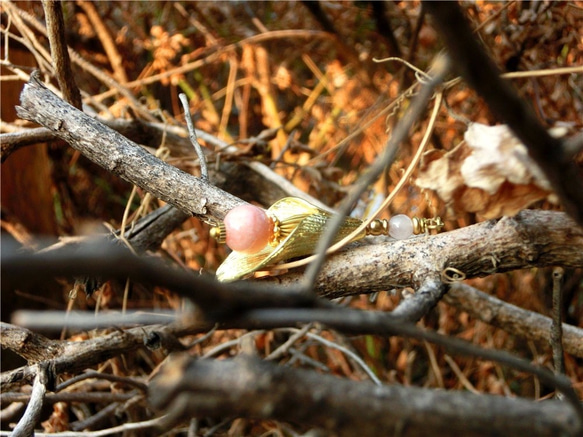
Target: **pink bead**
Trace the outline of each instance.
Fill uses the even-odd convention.
[[[410,217],[403,214],[399,214],[392,217],[389,221],[389,235],[394,238],[399,240],[403,239],[407,239],[413,235],[413,223]]]
[[[229,211],[224,220],[226,235],[226,243],[232,250],[245,253],[254,253],[260,250],[267,245],[272,232],[273,224],[263,209],[250,205],[241,205]]]

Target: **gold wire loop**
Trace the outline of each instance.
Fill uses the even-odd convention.
[[[451,284],[456,282],[460,282],[466,279],[466,274],[458,269],[453,267],[448,267],[441,271],[441,279],[443,283]]]
[[[444,223],[441,218],[441,217],[438,216],[430,219],[425,219],[426,221],[426,228],[430,230],[435,230],[439,231],[440,229],[444,227]]]
[[[432,218],[422,218],[414,217],[412,218],[413,224],[413,233],[416,235],[426,233],[431,230],[440,231],[442,227],[443,229],[444,223],[441,218],[439,216]]]

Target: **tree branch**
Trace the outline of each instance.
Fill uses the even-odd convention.
[[[395,317],[407,321],[416,322],[429,313],[430,310],[434,308],[446,292],[448,288],[437,276],[431,276],[426,278],[416,290],[414,294],[408,296],[403,299],[391,314]]]
[[[53,381],[55,376],[64,373],[74,374],[92,366],[96,365],[121,354],[130,352],[142,347],[147,343],[147,339],[153,335],[161,340],[161,346],[170,351],[175,350],[173,342],[165,339],[170,339],[175,335],[184,335],[188,333],[204,332],[208,328],[208,324],[203,323],[199,325],[194,324],[186,328],[175,325],[164,326],[160,325],[144,326],[116,332],[79,342],[59,341],[59,354],[49,358],[51,375],[48,377]],[[0,385],[5,392],[25,383],[31,383],[36,376],[36,365],[31,365],[0,373]],[[16,330],[27,331],[22,328],[12,325],[11,330]],[[3,322],[2,329],[10,325]],[[11,347],[3,343],[3,347]]]
[[[34,435],[34,428],[41,415],[44,399],[47,389],[48,378],[47,373],[47,366],[45,362],[34,365],[36,373],[30,398],[25,412],[14,429],[11,436],[16,437],[26,437]]]
[[[149,398],[154,408],[170,412],[173,419],[211,416],[215,417],[235,415],[249,418],[272,419],[318,427],[341,436],[405,435],[410,436],[482,436],[487,432],[492,435],[552,436],[561,434],[574,435],[578,432],[578,419],[571,409],[565,409],[565,404],[554,400],[541,403],[489,395],[476,395],[464,392],[448,392],[395,385],[378,387],[366,381],[352,381],[310,371],[279,366],[261,360],[240,357],[233,360],[196,360],[184,354],[165,364],[151,384]],[[317,408],[314,408],[315,394],[317,392]]]
[[[61,342],[50,339],[27,329],[2,322],[0,322],[0,343],[3,348],[8,348],[27,360],[29,362],[37,362],[54,358],[63,352],[63,346]]]
[[[547,343],[551,343],[551,318],[521,308],[503,301],[480,291],[466,284],[457,283],[451,285],[449,291],[444,297],[444,302],[457,308],[467,313],[473,317],[486,323],[523,338]],[[567,353],[583,359],[583,329],[563,323],[563,345]]]
[[[455,268],[468,278],[525,268],[550,266],[579,267],[583,266],[583,233],[565,213],[526,210],[515,217],[489,221],[430,237],[420,237],[398,241],[388,241],[376,244],[353,244],[329,258],[314,288],[319,295],[333,298],[405,287],[419,288],[426,280],[428,293],[422,292],[413,297],[409,309],[400,310],[407,320],[417,320],[420,314],[418,306],[422,302],[423,311],[433,306],[444,290],[438,279],[445,268]],[[2,274],[20,281],[33,279],[29,272],[35,271],[34,278],[83,275],[122,278],[130,277],[134,280],[156,283],[184,296],[194,299],[206,309],[232,311],[242,306],[248,308],[258,304],[256,299],[263,299],[270,295],[275,283],[280,283],[277,300],[281,306],[288,302],[298,305],[297,291],[302,279],[301,273],[295,272],[255,282],[244,281],[234,284],[235,289],[242,291],[234,299],[230,288],[207,277],[169,267],[158,261],[135,258],[128,251],[110,244],[80,246],[74,250],[63,250],[34,255],[18,254],[5,243],[2,253]],[[308,306],[317,304],[314,297],[302,301]]]
[[[315,289],[320,295],[333,298],[405,287],[418,288],[427,278],[440,277],[445,268],[456,268],[467,278],[486,276],[491,274],[534,267],[561,266],[578,268],[583,266],[583,230],[563,212],[525,210],[513,217],[505,217],[499,220],[492,220],[452,231],[431,236],[421,236],[399,241],[388,240],[375,244],[355,243],[329,258],[315,284]],[[301,272],[292,272],[269,280],[286,285],[301,282]]]
[[[98,165],[149,192],[156,197],[174,205],[185,213],[193,214],[207,221],[216,221],[223,218],[228,211],[241,203],[241,200],[200,179],[183,172],[148,153],[139,146],[63,101],[50,91],[42,84],[38,75],[33,73],[29,82],[25,86],[21,94],[21,106],[17,107],[19,117],[42,124]]]
[[[287,180],[259,161],[253,161],[240,163],[232,161],[224,160],[218,169],[214,166],[208,169],[214,185],[242,199],[250,201],[254,200],[263,205],[270,205],[283,197],[290,196],[301,197],[323,209],[329,209],[328,207],[297,188]],[[187,156],[192,153],[192,146],[188,139],[180,135],[186,135],[185,129],[175,126],[169,126],[159,123],[152,123],[137,119],[132,120],[116,119],[111,120],[98,118],[97,120],[134,142],[143,145],[156,148],[164,141],[166,146],[171,150],[173,156]],[[59,138],[49,129],[42,127],[23,129],[8,133],[0,134],[0,150],[1,162],[5,161],[12,153],[20,148],[40,143],[57,140]],[[227,143],[203,131],[196,129],[197,136],[212,146],[229,152],[229,147]]]
[[[54,0],[43,0],[42,2],[45,13],[47,25],[47,32],[50,43],[51,53],[53,64],[60,89],[66,101],[76,108],[81,110],[82,106],[81,95],[74,78],[65,37],[65,28],[61,2]]]

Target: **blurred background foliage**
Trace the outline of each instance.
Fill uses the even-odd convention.
[[[391,130],[409,103],[410,94],[403,94],[418,79],[412,69],[398,61],[374,62],[389,57],[398,57],[425,72],[442,46],[419,2],[326,1],[316,2],[197,2],[163,1],[62,2],[69,46],[83,58],[72,64],[87,113],[111,119],[141,119],[183,129],[185,122],[177,94],[187,93],[196,127],[240,148],[237,154],[223,154],[209,143],[209,162],[259,160],[332,207],[383,149]],[[2,231],[27,244],[33,244],[37,234],[57,236],[77,235],[120,224],[133,187],[86,160],[67,145],[57,142],[17,150],[2,166]],[[583,2],[489,2],[477,1],[461,3],[479,38],[502,70],[509,72],[537,70],[583,64]],[[321,334],[357,350],[382,381],[541,398],[550,394],[532,377],[507,370],[495,364],[468,358],[452,358],[427,344],[396,338],[361,337],[347,339],[328,331]],[[16,119],[13,110],[26,76],[34,66],[50,78],[53,72],[42,50],[48,50],[41,2],[18,1],[2,3],[2,132],[14,131],[28,125]],[[583,76],[574,74],[514,79],[511,83],[531,102],[545,127],[561,127],[571,133],[583,129]],[[493,348],[507,349],[545,366],[551,363],[550,346],[519,339],[442,304],[422,322],[429,328]],[[530,310],[550,314],[550,272],[533,269],[473,280],[471,284],[504,300]],[[458,117],[490,125],[498,122],[478,97],[462,82],[446,92],[450,111],[440,111],[431,140],[431,149],[452,151],[462,139],[466,126]],[[165,241],[161,254],[195,270],[215,270],[226,253],[208,238],[208,227],[191,218]],[[384,214],[441,215],[451,230],[484,219],[476,212],[450,209],[436,196],[410,182]],[[364,205],[377,202],[393,189],[413,155],[427,126],[426,115],[400,149],[397,159],[362,201]],[[41,296],[22,291],[23,300],[3,301],[3,320],[12,311],[28,305],[65,309],[71,284],[59,282]],[[580,270],[567,271],[564,285],[566,322],[583,327],[583,278]],[[304,353],[324,363],[327,371],[355,378],[363,377],[341,352],[306,340]],[[181,302],[166,291],[132,284],[127,308],[181,307]],[[78,297],[75,308],[90,308],[119,308],[124,292],[119,284],[108,284],[93,298]],[[346,299],[349,305],[390,311],[399,301],[398,293],[388,290],[372,299],[368,295]],[[167,161],[196,175],[195,152],[173,148],[172,144],[158,144],[171,150]],[[582,360],[567,356],[567,372],[583,393]],[[196,347],[198,354],[242,333],[236,331],[220,332]],[[123,370],[129,374],[148,375],[161,357],[138,359],[139,367]],[[257,337],[257,345],[267,353],[278,341],[278,334],[269,332]],[[128,209],[134,214],[146,196],[139,188]],[[553,209],[558,207],[541,199],[531,207]],[[121,93],[115,83],[129,89],[131,98]],[[147,208],[159,205],[154,199]]]

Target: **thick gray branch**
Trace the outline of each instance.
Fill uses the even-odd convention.
[[[214,185],[244,200],[258,202],[262,205],[267,206],[284,197],[289,196],[301,197],[323,209],[329,209],[326,205],[319,203],[318,200],[301,191],[287,180],[259,161],[242,162],[222,161],[218,169],[214,165],[209,168],[210,178]],[[121,134],[132,141],[141,145],[157,148],[163,142],[171,151],[173,156],[186,156],[193,153],[192,146],[187,138],[178,135],[179,127],[171,127],[158,123],[152,123],[137,119],[132,120],[118,119],[97,119],[102,123]],[[0,161],[4,162],[13,152],[23,147],[45,142],[53,141],[59,138],[50,130],[43,127],[20,130],[16,132],[0,134]],[[203,131],[197,130],[197,136],[206,142],[210,147],[223,148],[229,147],[226,143]]]
[[[21,106],[17,107],[19,117],[42,124],[98,165],[153,194],[154,196],[172,204],[184,212],[192,214],[206,220],[215,220],[223,218],[227,211],[242,203],[239,199],[198,178],[192,176],[160,160],[126,138],[68,104],[47,89],[40,81],[38,75],[33,74],[21,93]]]
[[[352,381],[301,369],[293,369],[254,359],[241,357],[234,360],[195,360],[183,354],[167,363],[151,383],[149,398],[155,408],[169,412],[175,419],[211,416],[215,417],[236,415],[241,417],[280,420],[321,428],[340,436],[377,436],[381,435],[438,436],[528,435],[537,436],[574,435],[578,432],[578,420],[572,409],[557,401],[534,402],[488,395],[476,395],[465,392],[450,392],[392,385],[379,387],[367,382]]]
[[[318,278],[315,287],[319,295],[337,297],[388,290],[393,288],[412,287],[416,289],[429,278],[440,276],[445,268],[455,268],[469,278],[534,267],[559,266],[578,268],[583,266],[583,230],[563,212],[525,210],[515,216],[489,221],[428,237],[421,236],[406,240],[385,242],[374,244],[361,243],[352,245],[329,259]],[[272,279],[284,284],[292,284],[301,281],[301,273],[295,272]]]

